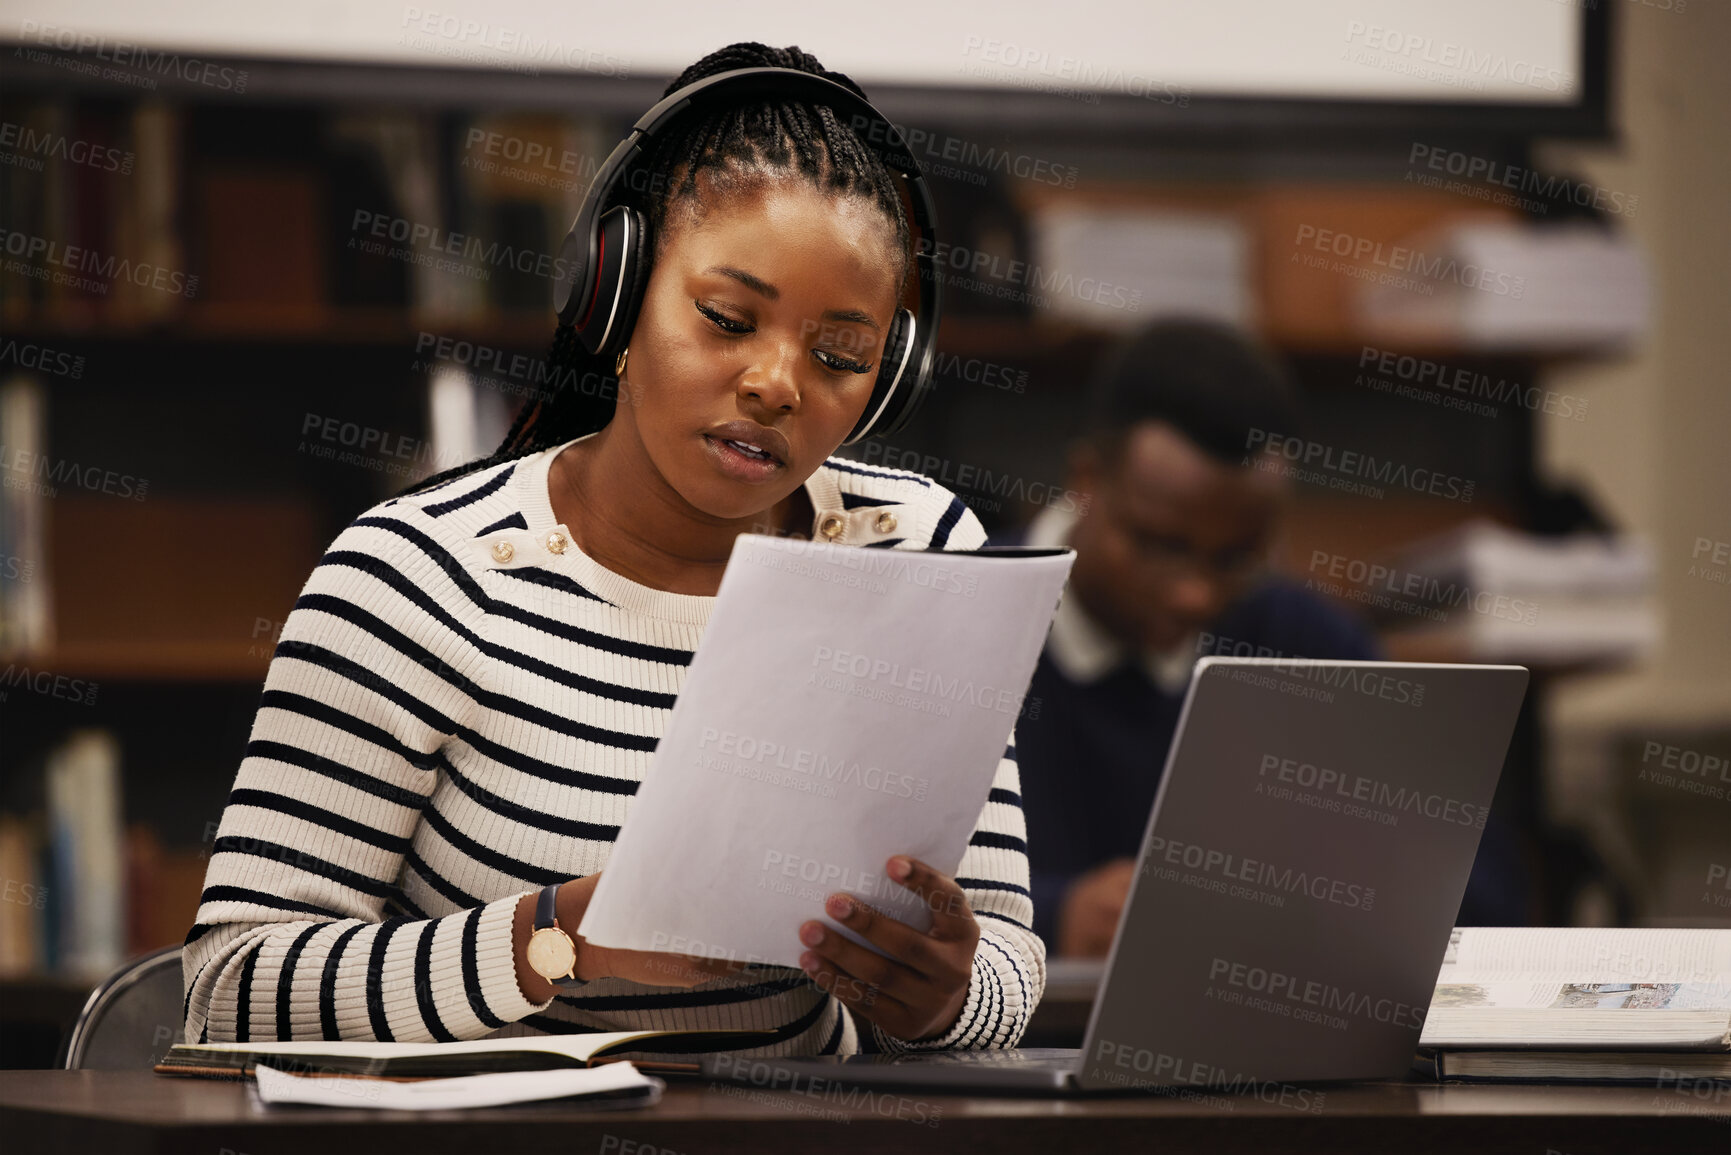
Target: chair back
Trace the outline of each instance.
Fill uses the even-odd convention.
[[[130,961],[105,978],[91,993],[68,1035],[64,1065],[65,1069],[148,1069],[161,1059],[171,1045],[182,1038],[184,995],[180,945],[165,947]]]

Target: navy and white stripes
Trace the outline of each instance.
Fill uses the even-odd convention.
[[[764,1054],[849,1053],[861,1047],[850,1016],[799,972],[775,967],[682,990],[603,978],[542,1005],[527,1001],[516,982],[511,929],[518,897],[542,885],[602,870],[681,686],[715,599],[653,590],[602,568],[572,547],[557,555],[536,546],[556,526],[546,481],[556,447],[369,510],[341,533],[308,579],[283,631],[212,851],[200,907],[184,951],[187,1040],[350,1039],[441,1041],[548,1032],[743,1027],[777,1032]],[[1008,1047],[1019,1039],[1044,986],[1044,949],[1035,935],[1013,738],[957,874],[982,927],[966,1008],[946,1037],[914,1045],[875,1033],[879,1047]],[[850,517],[847,543],[891,548],[976,548],[985,538],[977,519],[953,494],[920,475],[830,459],[806,484],[816,510]],[[895,536],[872,538],[870,517],[883,508],[895,512]],[[488,548],[503,535],[524,545],[509,565]]]

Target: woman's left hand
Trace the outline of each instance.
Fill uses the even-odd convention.
[[[824,908],[833,919],[892,956],[887,958],[857,944],[815,920],[800,925],[800,939],[808,949],[801,955],[800,964],[814,983],[895,1038],[910,1041],[940,1036],[954,1024],[966,1002],[980,929],[963,892],[953,879],[912,858],[897,855],[886,863],[890,878],[921,897],[933,914],[931,930],[921,933],[845,894],[831,894]]]

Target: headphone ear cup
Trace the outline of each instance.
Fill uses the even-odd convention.
[[[905,308],[898,308],[887,333],[872,394],[859,421],[843,444],[850,444],[867,436],[880,437],[894,432],[904,426],[928,389],[922,372],[924,335],[918,333],[915,316]]]
[[[626,345],[640,299],[647,252],[646,220],[641,212],[628,206],[616,206],[602,215],[597,225],[598,237],[596,267],[593,276],[594,290],[581,314],[572,322],[580,343],[593,354],[611,356]]]
[[[653,262],[653,243],[646,214],[634,208],[629,208],[634,226],[632,233],[633,240],[629,250],[630,262],[621,300],[617,334],[610,341],[609,356],[625,348],[630,340],[638,313],[645,296]]]

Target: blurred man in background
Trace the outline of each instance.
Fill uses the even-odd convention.
[[[1039,711],[1026,710],[1017,729],[1037,931],[1056,955],[1103,956],[1115,932],[1192,668],[1203,655],[1379,659],[1381,651],[1370,629],[1343,609],[1268,571],[1267,561],[1288,497],[1286,479],[1246,447],[1298,431],[1295,388],[1271,357],[1228,325],[1175,318],[1138,331],[1107,355],[1097,379],[1084,437],[1072,452],[1068,485],[1080,498],[1076,511],[1048,505],[1026,530],[1021,545],[1075,548],[1075,567],[1028,691]]]

